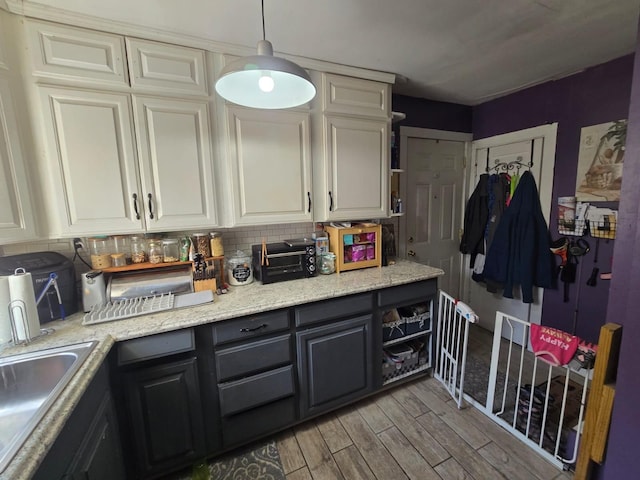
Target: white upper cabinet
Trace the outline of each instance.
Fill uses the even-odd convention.
[[[131,73],[131,86],[135,88],[160,91],[201,95],[207,95],[208,91],[206,82],[205,67],[205,56],[203,51],[190,48],[137,39],[127,38],[126,41],[129,69]]]
[[[0,243],[35,239],[35,223],[29,191],[27,176],[17,125],[17,121],[12,103],[12,97],[8,80],[0,74]]]
[[[314,198],[315,202],[314,221],[370,219],[388,217],[388,212],[390,125],[391,114],[389,105],[390,85],[379,82],[323,73],[314,73],[314,79],[321,93],[313,102],[312,128],[314,164]]]
[[[234,224],[241,225],[275,223],[308,222],[312,220],[313,202],[311,188],[311,176],[312,170],[308,111],[278,110],[280,111],[251,109],[237,106],[227,106],[227,116],[230,137],[228,141],[234,192]]]
[[[350,220],[387,217],[387,194],[389,178],[388,168],[389,124],[386,120],[364,119],[327,115],[324,119],[324,144],[322,148],[324,155],[314,163],[314,192],[323,192],[325,195],[316,195],[316,220]]]
[[[70,236],[116,232],[139,232],[144,228],[141,192],[138,183],[137,166],[132,125],[130,96],[122,94],[83,91],[54,87],[40,87],[49,171],[54,195],[50,200],[56,206],[51,217],[57,220],[54,234]]]
[[[214,185],[208,105],[206,101],[189,101],[150,97],[134,96],[135,115],[143,200],[145,204],[145,220],[148,231],[160,231],[195,228],[217,224]]]
[[[321,91],[322,110],[327,113],[333,113],[382,118],[387,119],[390,115],[390,89],[388,84],[384,83],[331,74],[322,74]]]
[[[128,85],[128,78],[125,66],[125,50],[123,37],[106,33],[87,30],[33,20],[26,20],[26,27],[29,43],[29,51],[34,75],[48,77],[107,85]]]

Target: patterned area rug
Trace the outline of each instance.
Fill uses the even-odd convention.
[[[233,451],[221,457],[212,459],[208,465],[200,468],[196,467],[165,478],[165,480],[279,480],[285,480],[285,476],[275,441],[271,441],[265,444],[252,445],[247,448]]]

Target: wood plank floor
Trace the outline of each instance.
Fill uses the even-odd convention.
[[[300,425],[276,436],[277,444],[287,480],[351,480],[366,479],[389,480],[413,479],[418,480],[496,479],[567,480],[573,478],[570,473],[562,472],[495,424],[471,405],[459,410],[441,385],[432,377],[423,377]]]

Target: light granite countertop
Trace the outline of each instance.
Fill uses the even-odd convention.
[[[393,265],[380,268],[371,268],[265,285],[256,282],[245,286],[232,287],[228,293],[216,297],[213,303],[147,315],[89,326],[82,326],[83,313],[76,313],[65,320],[47,323],[43,327],[54,330],[49,334],[38,338],[26,346],[7,347],[0,350],[0,357],[96,340],[97,345],[6,468],[0,475],[0,479],[27,479],[31,477],[46,454],[115,342],[180,329],[331,298],[390,287],[438,277],[445,273],[440,269],[406,261],[400,261]]]

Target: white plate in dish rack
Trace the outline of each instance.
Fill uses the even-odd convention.
[[[96,306],[84,315],[82,323],[85,325],[90,325],[117,320],[174,309],[198,305],[214,301],[213,293],[210,289],[202,291],[178,295],[171,293],[152,296],[135,298],[114,302],[109,302],[105,304]]]

